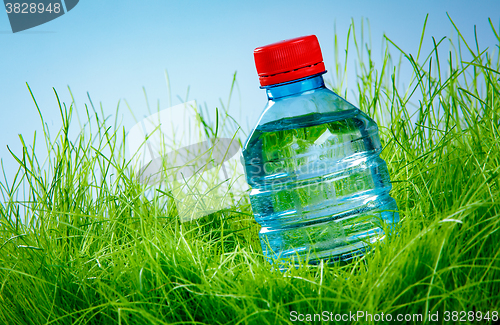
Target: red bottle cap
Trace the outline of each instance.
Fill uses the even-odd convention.
[[[254,58],[261,86],[266,86],[294,80],[320,73],[325,72],[325,68],[321,51],[316,35],[310,35],[287,40],[256,48],[254,51]]]

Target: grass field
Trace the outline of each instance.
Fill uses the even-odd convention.
[[[479,323],[495,323],[500,313],[500,73],[498,29],[490,23],[498,41],[495,48],[481,49],[472,41],[465,41],[457,29],[453,38],[433,39],[434,47],[430,53],[405,53],[387,38],[382,67],[374,67],[369,42],[362,39],[363,32],[351,26],[347,49],[348,57],[357,56],[357,99],[353,102],[378,121],[384,147],[382,157],[387,161],[393,184],[392,196],[397,200],[401,219],[398,235],[388,239],[369,254],[348,264],[305,266],[285,272],[273,271],[263,257],[257,234],[259,229],[247,202],[188,223],[181,223],[175,209],[167,209],[168,193],[160,189],[149,196],[130,170],[125,154],[125,130],[111,117],[105,117],[91,105],[80,111],[82,131],[72,138],[70,130],[78,127],[74,105],[59,103],[63,127],[54,134],[44,122],[44,133],[31,140],[21,137],[24,151],[12,153],[19,164],[19,173],[0,182],[0,324],[266,324],[299,323],[302,318],[335,322],[335,314],[363,312],[373,315],[338,323],[384,324],[389,313],[395,323],[398,314],[411,318],[410,323],[421,323],[416,316],[439,315],[427,323]],[[335,71],[330,75],[330,86],[343,97],[347,92],[345,62],[337,62]],[[400,67],[405,64],[413,69],[412,80],[399,80]],[[44,163],[35,155],[34,146],[47,147],[48,158]],[[335,39],[335,48],[345,49]]]

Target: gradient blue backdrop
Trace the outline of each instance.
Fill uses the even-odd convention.
[[[425,16],[429,12],[428,26],[424,43],[428,52],[432,45],[431,35],[438,39],[449,35],[453,28],[446,15],[447,11],[468,41],[472,42],[476,25],[480,48],[495,46],[494,36],[488,23],[489,16],[497,29],[500,24],[500,1],[326,1],[317,1],[310,4],[305,1],[190,1],[130,0],[110,1],[82,0],[74,9],[61,17],[38,27],[15,34],[11,33],[7,13],[0,11],[0,156],[3,160],[8,174],[14,171],[14,163],[5,145],[20,153],[18,133],[31,142],[35,130],[41,131],[40,120],[25,83],[29,83],[37,99],[46,120],[55,132],[61,124],[56,100],[51,87],[56,89],[64,102],[71,103],[67,85],[71,87],[78,108],[83,110],[89,92],[94,103],[101,103],[106,114],[113,114],[120,99],[122,103],[123,124],[128,131],[134,123],[123,101],[127,101],[136,115],[142,118],[147,112],[142,86],[146,88],[151,106],[155,108],[159,100],[160,108],[167,108],[169,103],[164,71],[168,70],[172,87],[172,104],[178,104],[177,94],[184,98],[189,87],[189,98],[208,105],[209,110],[213,113],[221,97],[226,103],[234,71],[236,71],[239,91],[233,99],[230,111],[247,131],[254,125],[266,101],[265,92],[260,90],[253,60],[253,49],[258,46],[297,36],[316,34],[321,44],[327,70],[333,66],[333,40],[335,24],[343,48],[351,18],[359,25],[362,18],[369,18],[375,58],[380,59],[380,44],[384,33],[407,52],[416,53]]]

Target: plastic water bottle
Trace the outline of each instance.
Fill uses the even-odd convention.
[[[322,75],[326,72],[320,47],[316,36],[311,35],[272,44],[255,49],[254,56],[261,86],[267,92],[268,102],[256,126],[249,136],[242,151],[242,160],[247,181],[251,188],[250,199],[255,219],[262,226],[259,235],[264,254],[272,264],[273,259],[288,261],[302,259],[314,264],[322,260],[329,262],[347,260],[364,253],[371,243],[382,240],[385,236],[383,224],[390,230],[399,220],[396,203],[389,193],[392,187],[386,163],[379,157],[381,146],[377,125],[369,116],[325,87]]]

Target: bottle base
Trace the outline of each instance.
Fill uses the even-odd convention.
[[[288,264],[297,265],[306,263],[312,265],[316,265],[322,262],[330,264],[342,261],[346,262],[363,255],[376,243],[384,241],[386,235],[385,228],[390,236],[399,220],[396,203],[392,197],[386,197],[383,201],[373,202],[360,209],[353,210],[342,218],[336,220],[334,215],[330,220],[306,226],[301,226],[284,229],[273,230],[266,228],[262,228],[260,235],[262,250],[268,261],[272,264],[284,265]]]

